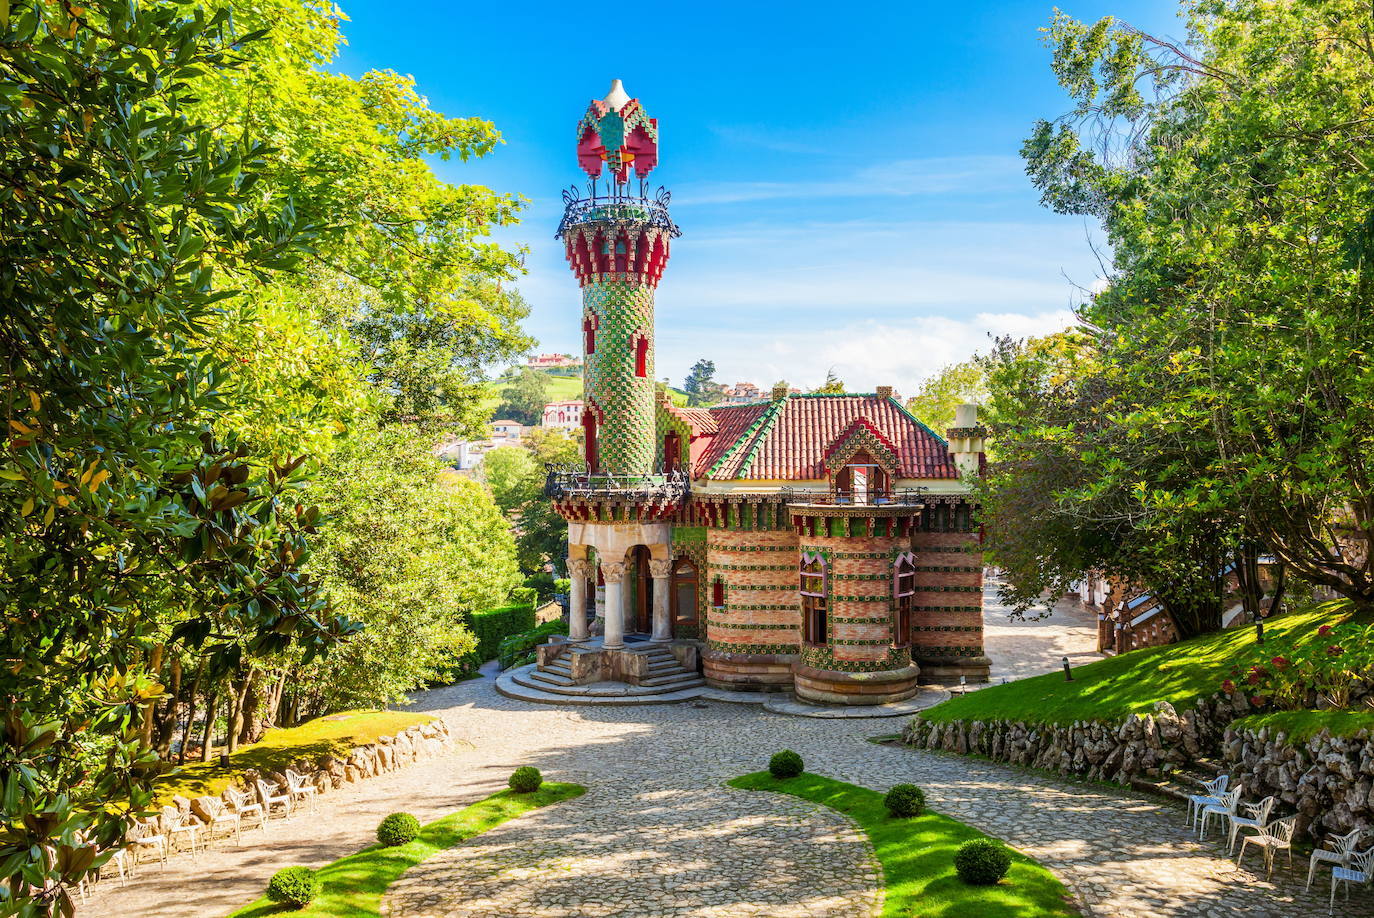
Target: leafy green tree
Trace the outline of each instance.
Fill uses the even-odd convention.
[[[942,437],[948,428],[953,427],[958,406],[962,404],[983,404],[987,399],[988,395],[983,366],[975,358],[966,361],[945,366],[938,374],[923,381],[917,393],[908,400],[907,407],[916,417]]]
[[[688,406],[707,406],[718,403],[722,398],[723,387],[714,380],[715,366],[713,361],[701,359],[693,364],[684,383],[683,390],[687,396]]]
[[[832,367],[827,373],[826,379],[822,385],[812,391],[818,394],[843,394],[846,390],[843,381],[838,378]]]
[[[553,508],[551,503],[542,493],[546,465],[575,464],[581,460],[581,447],[578,439],[565,435],[562,431],[537,429],[533,432],[526,445],[534,460],[534,478],[527,482],[528,493],[533,495],[517,509],[517,544],[521,568],[529,574],[542,571],[551,565],[555,572],[564,572],[568,549],[567,523]]]
[[[542,420],[544,407],[550,402],[548,376],[543,372],[525,367],[516,370],[500,390],[501,402],[496,411],[497,417],[516,420],[525,425],[538,425]]]
[[[1188,42],[1170,43],[1108,18],[1090,26],[1058,14],[1047,35],[1056,74],[1076,105],[1065,117],[1039,123],[1024,148],[1029,172],[1051,208],[1101,219],[1113,248],[1111,285],[1083,308],[1084,321],[1099,332],[1100,357],[1113,394],[1100,419],[1142,447],[1179,457],[1161,474],[1098,463],[1114,485],[1133,484],[1157,512],[1217,517],[1241,544],[1259,543],[1306,580],[1335,590],[1362,608],[1374,608],[1374,479],[1365,458],[1374,446],[1374,378],[1367,372],[1369,344],[1374,335],[1374,223],[1370,216],[1374,177],[1360,165],[1374,153],[1366,125],[1374,105],[1365,89],[1374,75],[1368,7],[1354,0],[1287,4],[1240,0],[1190,5]]]
[[[511,514],[530,501],[541,498],[545,474],[544,468],[538,464],[531,450],[523,446],[508,446],[491,449],[483,457],[479,472],[480,479],[491,491],[496,504],[503,514]]]
[[[0,453],[0,692],[6,715],[0,727],[0,872],[9,894],[4,909],[32,915],[74,912],[70,889],[99,856],[77,836],[86,831],[104,848],[120,840],[131,816],[147,807],[155,769],[139,738],[139,720],[163,687],[150,675],[147,656],[161,620],[174,614],[171,642],[195,649],[215,672],[234,671],[243,653],[321,652],[356,628],[332,612],[299,569],[318,514],[296,502],[297,463],[247,462],[244,450],[216,438],[204,419],[220,407],[230,368],[203,341],[228,286],[291,268],[321,237],[312,220],[257,183],[265,152],[242,135],[216,136],[189,118],[190,81],[233,65],[235,53],[222,16],[179,4],[100,4],[89,7],[15,2],[0,29],[0,394],[6,429]]]
[[[327,586],[334,606],[367,626],[326,660],[275,671],[289,686],[281,702],[294,712],[311,715],[338,709],[391,704],[438,675],[475,647],[475,640],[465,624],[468,613],[503,604],[522,580],[516,562],[516,545],[508,524],[484,486],[462,476],[441,476],[441,462],[405,428],[391,426],[351,439],[322,469],[308,490],[328,521],[316,537],[309,571]]]

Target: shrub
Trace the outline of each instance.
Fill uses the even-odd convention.
[[[547,642],[551,635],[559,634],[566,635],[568,631],[567,623],[560,618],[542,624],[531,630],[506,637],[500,642],[498,660],[504,670],[516,665],[523,665],[525,658],[531,656],[535,647]]]
[[[892,787],[883,800],[889,813],[894,817],[905,818],[919,816],[924,811],[925,803],[925,797],[923,791],[914,784],[899,784]]]
[[[271,901],[286,904],[298,909],[303,908],[311,903],[321,893],[322,883],[315,871],[306,866],[294,866],[279,870],[272,876],[267,889],[267,896]]]
[[[954,865],[961,880],[970,885],[986,886],[995,884],[1005,876],[1011,864],[1011,857],[1006,848],[991,839],[981,838],[970,840],[962,844],[954,856]]]
[[[376,836],[379,842],[387,846],[397,846],[406,844],[416,838],[420,831],[420,823],[416,817],[408,813],[398,812],[385,817],[378,826]]]
[[[792,778],[801,774],[804,769],[802,757],[797,753],[791,750],[782,750],[771,757],[769,764],[769,770],[773,777],[780,779]]]
[[[478,641],[476,652],[483,662],[494,659],[498,656],[501,641],[508,636],[528,631],[535,627],[535,611],[532,603],[520,603],[473,613],[469,616],[469,625]]]
[[[530,766],[521,766],[514,771],[510,777],[508,782],[511,789],[519,793],[530,793],[538,790],[542,783],[542,775],[537,768]]]

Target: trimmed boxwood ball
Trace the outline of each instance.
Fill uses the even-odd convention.
[[[797,753],[789,749],[785,749],[773,755],[769,763],[769,770],[774,778],[783,779],[795,777],[801,774],[804,769],[802,757]]]
[[[385,817],[377,828],[376,835],[379,842],[387,846],[397,846],[406,844],[415,839],[419,834],[421,827],[417,818],[410,813],[398,812]]]
[[[271,901],[288,905],[299,910],[310,904],[320,894],[322,887],[321,881],[314,870],[305,866],[294,866],[279,870],[272,876],[267,889],[267,896]]]
[[[1005,847],[990,839],[981,838],[967,841],[961,845],[954,857],[954,865],[959,876],[966,884],[983,886],[994,885],[1004,877],[1011,865],[1011,856]]]
[[[530,766],[521,766],[514,771],[510,777],[508,782],[511,789],[519,793],[530,793],[538,790],[542,783],[542,775],[537,768]]]
[[[885,796],[884,801],[886,807],[891,816],[902,818],[914,817],[922,814],[925,806],[925,797],[923,791],[914,784],[899,784],[892,787]]]

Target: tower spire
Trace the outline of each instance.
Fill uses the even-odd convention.
[[[585,450],[589,471],[616,476],[645,476],[656,472],[654,345],[654,292],[668,263],[670,240],[681,234],[668,212],[669,193],[661,189],[653,200],[642,196],[643,181],[658,163],[658,128],[656,119],[649,118],[639,100],[628,96],[620,79],[615,79],[604,99],[592,100],[577,129],[577,162],[591,180],[588,197],[565,191],[567,206],[557,234],[565,243],[565,254],[583,291],[584,413]],[[607,193],[598,197],[596,179],[606,172],[611,184]],[[640,194],[632,195],[627,187],[631,171],[640,179]]]

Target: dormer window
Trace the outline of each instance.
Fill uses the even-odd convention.
[[[837,503],[851,503],[861,505],[886,502],[890,498],[888,473],[865,453],[860,452],[835,475],[835,494]]]

